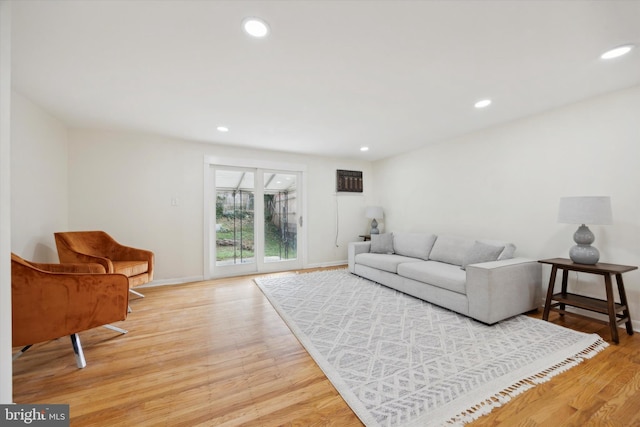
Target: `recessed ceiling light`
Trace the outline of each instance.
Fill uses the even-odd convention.
[[[225,126],[218,126],[216,129],[220,132],[228,132],[229,130],[229,128]]]
[[[369,147],[364,146],[360,148],[360,151],[365,152],[369,150]]]
[[[483,100],[477,101],[474,105],[474,107],[479,109],[482,108],[488,107],[492,102],[490,99],[485,99]]]
[[[257,38],[262,38],[268,35],[269,31],[269,28],[266,22],[258,18],[248,18],[243,21],[243,27],[246,32],[250,35]]]
[[[629,45],[625,45],[617,47],[606,52],[601,55],[602,60],[603,59],[610,59],[618,57],[626,54],[630,52],[634,46],[630,44]]]

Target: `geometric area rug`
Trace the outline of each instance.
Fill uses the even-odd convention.
[[[463,425],[476,419],[507,402],[513,397],[590,358],[609,345],[596,334],[586,334],[523,315],[514,317],[490,326],[354,275],[344,270],[328,270],[316,272],[254,279],[257,284],[295,335],[365,426],[426,426]]]

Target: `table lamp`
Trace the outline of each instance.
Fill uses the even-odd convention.
[[[379,206],[370,206],[366,208],[366,216],[368,219],[372,219],[371,224],[371,228],[370,233],[371,235],[375,234],[379,234],[378,225],[376,218],[383,219],[383,208]]]
[[[612,214],[610,197],[606,197],[587,196],[585,197],[561,197],[559,207],[558,222],[562,223],[581,224],[573,235],[576,245],[571,248],[569,254],[572,261],[576,263],[593,265],[598,262],[600,255],[598,250],[590,244],[595,241],[595,237],[586,224],[599,225],[607,225],[612,224]]]

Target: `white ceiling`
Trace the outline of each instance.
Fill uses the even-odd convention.
[[[630,42],[640,43],[640,1],[518,1],[414,1],[295,1],[117,0],[105,1],[19,0],[12,3],[12,80],[15,88],[72,127],[133,130],[199,141],[303,153],[374,160],[608,92],[640,84],[640,45],[627,56],[608,61],[598,58],[607,49]],[[241,30],[241,22],[248,16],[258,16],[270,23],[271,35],[266,39],[252,39]],[[475,110],[472,103],[489,96],[494,103],[485,110]],[[229,126],[227,134],[216,131],[217,125]],[[358,151],[363,144],[371,147],[368,153]]]

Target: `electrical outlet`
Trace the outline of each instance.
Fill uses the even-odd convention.
[[[171,200],[171,206],[178,206],[179,202],[179,199],[176,197],[172,197]]]

